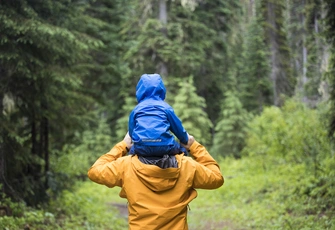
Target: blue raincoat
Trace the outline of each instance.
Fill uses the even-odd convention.
[[[179,139],[182,144],[187,144],[188,140],[188,136],[179,118],[175,114],[173,109],[169,104],[164,101],[166,94],[166,89],[160,75],[158,74],[145,74],[141,76],[136,88],[136,97],[139,104],[134,108],[129,117],[129,134],[133,141],[135,150],[140,146],[144,148],[151,146],[164,147],[166,152],[166,146],[177,146],[173,136],[170,131]],[[157,151],[156,147],[153,151]]]

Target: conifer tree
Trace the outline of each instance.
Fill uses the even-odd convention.
[[[0,86],[0,102],[5,96],[14,102],[14,109],[5,114],[0,113],[2,141],[0,148],[1,158],[6,170],[4,189],[9,195],[17,194],[29,204],[34,205],[45,198],[50,168],[49,163],[50,155],[61,148],[63,144],[72,140],[76,131],[85,128],[93,119],[88,112],[92,107],[93,101],[91,97],[86,94],[83,85],[86,68],[84,64],[90,61],[89,51],[101,46],[101,41],[92,38],[81,32],[86,25],[94,22],[91,17],[87,17],[83,14],[86,5],[75,2],[14,0],[16,1],[0,1],[0,67],[1,71]],[[81,24],[73,25],[80,20]]]
[[[335,127],[335,13],[334,15],[335,9],[335,1],[331,0],[326,0],[326,3],[327,15],[325,19],[326,23],[326,37],[331,45],[331,51],[329,61],[329,65],[327,73],[327,79],[329,83],[330,91],[329,89],[330,94],[329,103],[330,101],[330,106],[329,115],[330,119],[329,128],[329,135],[334,141]]]
[[[251,18],[250,16],[250,22],[246,26],[246,30],[244,38],[244,49],[241,51],[245,54],[239,59],[244,62],[239,66],[242,70],[240,81],[241,86],[239,88],[239,97],[245,108],[250,111],[262,112],[264,106],[271,105],[273,101],[271,92],[272,84],[270,80],[270,63],[268,58],[269,52],[265,39],[265,33],[261,24],[262,20],[261,15],[256,13],[259,11],[259,5],[256,1],[254,8],[255,12]]]
[[[291,58],[291,54],[290,49],[288,45],[286,30],[284,20],[285,20],[284,15],[286,5],[284,0],[277,1],[269,0],[261,0],[261,13],[264,19],[263,25],[266,32],[266,38],[270,50],[271,68],[271,78],[273,89],[273,104],[279,106],[284,102],[281,99],[282,96],[292,96],[294,92],[294,88],[296,83],[296,79],[292,73]]]
[[[177,115],[181,120],[184,127],[189,134],[194,136],[201,144],[205,145],[209,145],[211,142],[211,132],[212,124],[207,115],[205,111],[206,105],[205,99],[197,95],[192,76],[189,77],[189,78],[179,82],[179,90],[175,97],[173,105],[174,110]]]
[[[98,103],[97,107],[103,107],[102,109],[107,119],[112,131],[112,136],[116,137],[116,130],[115,128],[117,120],[122,114],[120,109],[124,103],[124,97],[128,90],[128,86],[127,79],[130,73],[127,63],[123,61],[122,57],[128,46],[122,41],[119,31],[126,18],[118,12],[124,12],[128,10],[128,6],[124,4],[122,0],[115,1],[103,0],[97,0],[95,1],[91,1],[88,7],[86,8],[85,13],[93,18],[95,23],[91,23],[86,27],[82,28],[84,33],[90,36],[98,39],[103,42],[103,46],[101,48],[91,51],[92,59],[91,63],[87,64],[88,71],[85,74],[85,84],[88,93],[93,96]]]
[[[321,82],[323,66],[325,62],[326,51],[324,38],[320,36],[323,32],[324,28],[321,18],[323,14],[322,1],[318,0],[307,1],[303,1],[291,0],[293,1],[288,1],[287,16],[286,22],[288,30],[288,39],[292,54],[292,62],[294,65],[294,73],[297,79],[296,95],[305,103],[313,107],[319,101],[321,96],[318,91]]]
[[[114,141],[117,142],[123,139],[128,130],[128,125],[130,112],[133,110],[136,105],[136,98],[135,96],[133,97],[127,97],[125,98],[125,102],[122,108],[121,113],[124,115],[119,118],[118,119],[116,123],[116,138],[118,138]]]
[[[215,128],[215,134],[214,136],[212,152],[217,155],[226,156],[232,155],[236,158],[241,158],[241,152],[244,146],[247,128],[247,122],[250,120],[251,116],[243,107],[243,106],[237,95],[237,92],[231,91],[227,91],[225,95],[226,97],[224,100],[222,107],[221,119],[218,123]]]

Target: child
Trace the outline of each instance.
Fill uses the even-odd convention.
[[[143,74],[138,83],[136,89],[136,96],[138,103],[129,116],[129,134],[134,144],[130,150],[130,154],[136,154],[140,156],[152,156],[161,157],[165,155],[174,155],[183,152],[187,153],[174,138],[170,131],[176,135],[180,142],[186,145],[188,141],[188,134],[185,130],[179,118],[175,114],[173,109],[169,104],[164,101],[166,94],[166,89],[160,75],[158,74]]]

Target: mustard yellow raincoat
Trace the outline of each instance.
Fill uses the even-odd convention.
[[[196,188],[207,189],[216,189],[223,185],[224,180],[217,163],[202,145],[195,141],[190,148],[190,153],[194,158],[187,157],[182,154],[176,156],[178,164],[178,168],[171,168],[163,169],[155,165],[144,164],[139,160],[137,155],[127,155],[126,142],[122,141],[117,144],[106,154],[100,157],[88,171],[88,177],[94,182],[111,187],[117,186],[121,187],[120,197],[128,199],[129,223],[129,229],[134,230],[140,229],[147,230],[171,230],[188,229],[187,222],[187,206],[197,195]]]

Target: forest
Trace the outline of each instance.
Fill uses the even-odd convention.
[[[135,86],[143,73],[160,73],[167,89],[166,101],[172,106],[187,131],[203,144],[219,163],[226,184],[214,191],[199,190],[197,199],[191,202],[188,221],[190,229],[335,229],[335,223],[335,17],[335,0],[109,0],[0,0],[0,229],[127,229],[126,201],[118,197],[119,188],[110,189],[90,182],[87,177],[87,171],[97,158],[108,151],[123,138],[127,131],[129,114],[136,105]]]

